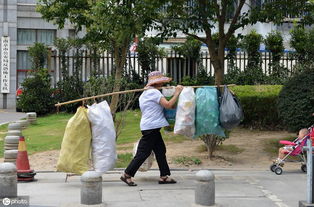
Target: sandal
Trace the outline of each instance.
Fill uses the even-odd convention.
[[[124,175],[120,177],[120,180],[124,182],[129,186],[137,186],[137,184],[132,181],[128,182],[128,179],[132,178],[130,177],[132,176],[128,176],[124,174]]]
[[[170,178],[167,176],[163,178],[161,177],[162,180],[158,180],[160,181],[157,183],[162,184],[173,184],[177,183],[174,179]]]

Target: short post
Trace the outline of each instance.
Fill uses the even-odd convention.
[[[16,166],[12,163],[1,163],[0,166],[0,199],[8,197],[8,198],[13,197],[17,197],[17,175]]]
[[[307,141],[307,147],[304,147],[305,150],[307,150],[307,161],[306,165],[307,173],[307,197],[306,201],[299,201],[299,207],[312,207],[314,206],[313,201],[314,186],[313,181],[314,183],[313,174],[314,170],[313,161],[313,154],[312,141],[310,137]]]
[[[215,204],[215,187],[214,174],[211,172],[207,170],[201,170],[196,173],[196,178],[197,182],[195,192],[195,204],[205,206],[214,206]]]
[[[27,113],[27,119],[30,124],[35,124],[37,119],[37,115],[36,112],[31,112]]]
[[[81,204],[88,205],[92,205],[101,204],[102,202],[102,179],[101,175],[100,175],[94,171],[86,171],[81,177]]]
[[[7,136],[20,136],[18,137],[22,136],[22,134],[20,130],[10,130],[7,132]]]
[[[8,128],[8,130],[20,130],[21,132],[22,128],[22,125],[19,123],[9,123]]]
[[[22,129],[26,129],[29,124],[28,120],[19,120],[14,123],[20,123],[22,127]]]

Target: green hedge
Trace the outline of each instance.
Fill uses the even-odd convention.
[[[243,108],[244,112],[244,119],[241,124],[245,127],[261,129],[282,129],[282,123],[278,115],[277,104],[279,92],[281,91],[282,87],[281,85],[246,85],[244,86],[235,86],[230,88],[236,95],[239,99]]]
[[[312,67],[303,69],[305,70],[297,74],[287,82],[285,84],[279,95],[278,104],[278,110],[280,118],[283,119],[284,127],[290,131],[295,132],[303,128],[306,128],[310,126],[314,123],[314,118],[311,113],[314,113],[314,87],[313,89],[314,81],[314,71]]]

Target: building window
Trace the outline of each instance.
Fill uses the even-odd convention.
[[[28,70],[29,72],[32,68],[31,59],[30,59],[28,51],[17,51],[17,86],[21,85],[21,84],[23,81],[27,76]]]
[[[32,44],[36,42],[36,30],[26,29],[18,29],[17,38],[17,44],[20,45],[28,45]]]
[[[37,42],[43,43],[47,45],[53,45],[53,44],[55,37],[55,30],[37,30]]]
[[[56,35],[56,30],[45,30],[39,29],[41,30],[29,29],[18,29],[17,36],[17,44],[20,45],[31,45],[36,42],[45,43],[43,44],[49,45],[53,45],[54,40]]]
[[[22,50],[18,50],[17,53],[17,87],[21,85],[21,84],[28,75],[28,73],[32,71],[32,66],[31,57],[29,56],[29,52],[27,51]],[[47,68],[47,59],[44,64],[44,68]]]
[[[75,29],[69,29],[69,38],[75,39],[77,35],[76,34]]]

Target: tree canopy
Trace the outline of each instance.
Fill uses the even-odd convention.
[[[313,22],[313,4],[305,0],[267,0],[263,1],[259,0],[191,0],[171,0],[165,2],[165,6],[161,11],[159,18],[155,23],[154,28],[160,30],[162,35],[167,36],[176,36],[179,31],[198,40],[206,44],[215,70],[215,81],[217,85],[223,83],[225,48],[227,43],[237,29],[260,22],[262,23],[273,22],[280,25],[283,21],[293,17],[300,17],[300,23],[304,24]],[[213,36],[218,31],[218,44]]]
[[[230,38],[235,34],[236,30],[259,22],[264,23],[273,22],[276,24],[280,24],[285,21],[292,21],[291,19],[298,18],[300,24],[308,24],[313,22],[313,12],[314,5],[313,1],[303,0],[263,0],[178,0],[160,0],[156,1],[146,0],[46,0],[39,0],[38,11],[42,13],[43,17],[63,27],[67,19],[79,30],[85,27],[87,32],[87,39],[101,43],[106,48],[112,48],[115,53],[117,71],[116,72],[116,79],[119,80],[119,75],[125,63],[126,52],[131,40],[136,35],[143,36],[148,29],[154,29],[160,31],[159,35],[163,37],[175,36],[179,31],[206,44],[211,58],[212,64],[215,70],[215,81],[218,85],[223,83],[224,69],[225,48]],[[213,35],[218,32],[218,38]],[[117,85],[114,90],[118,90],[119,86]]]
[[[138,0],[135,1],[127,0],[46,0],[39,0],[37,10],[42,14],[43,18],[56,24],[61,28],[63,28],[67,20],[76,28],[77,32],[85,28],[86,32],[85,40],[99,43],[100,46],[113,52],[115,59],[115,81],[113,91],[119,91],[121,85],[120,83],[126,60],[127,53],[130,43],[135,36],[144,36],[145,32],[151,24],[153,19],[158,13],[156,6],[160,4],[158,1],[154,2]],[[111,104],[112,113],[115,113],[117,106],[119,96],[117,95],[112,97]]]

